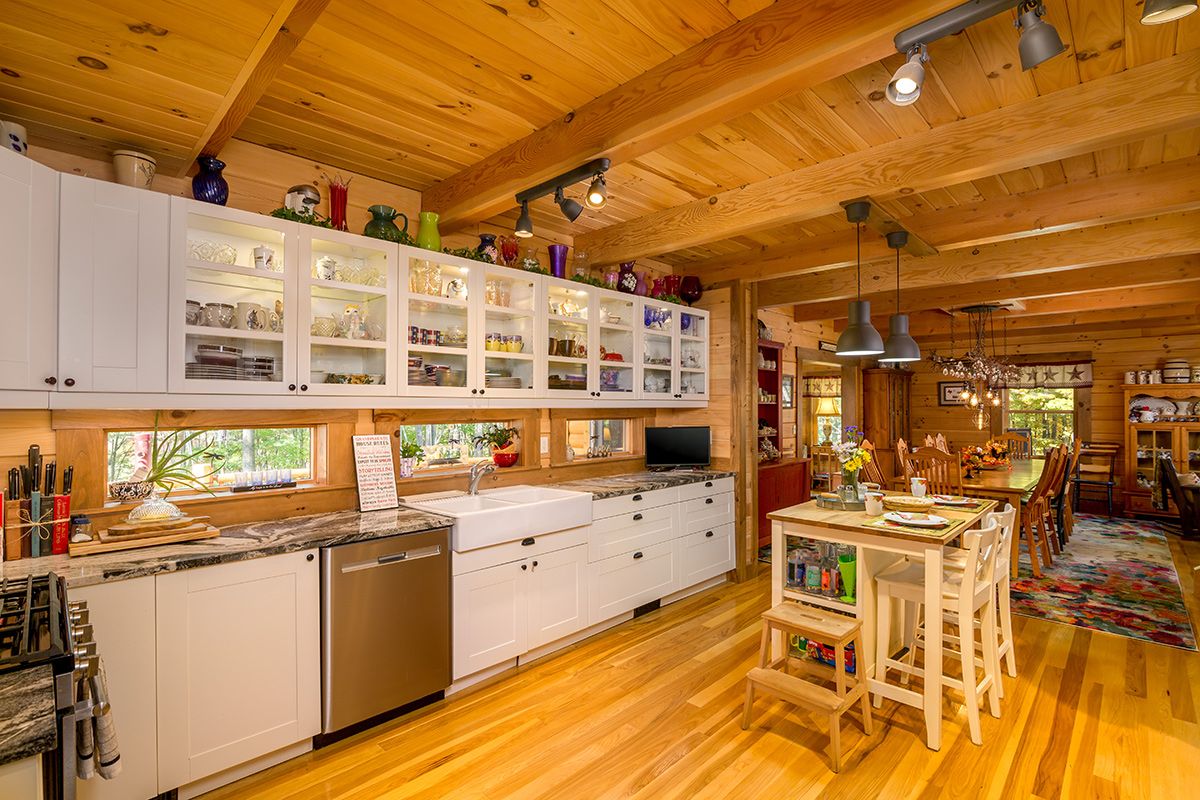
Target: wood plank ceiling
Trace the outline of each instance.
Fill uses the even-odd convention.
[[[546,124],[770,5],[768,0],[408,0],[401,5],[369,0],[332,0],[270,82],[235,137],[423,191]],[[533,208],[538,232],[564,238],[650,214],[1200,48],[1200,14],[1163,26],[1140,25],[1141,0],[1047,0],[1048,16],[1070,49],[1030,73],[1020,70],[1012,13],[1002,14],[930,45],[929,75],[919,102],[901,109],[884,99],[883,88],[903,57],[898,54],[713,126],[611,169],[609,204],[569,225],[545,199]],[[35,143],[104,159],[113,148],[132,146],[154,153],[163,169],[180,171],[252,53],[287,0],[226,0],[214,16],[210,3],[78,0],[63,7],[26,0],[9,0],[0,27],[0,116],[25,123]],[[1200,151],[1200,129],[1191,128],[919,193],[899,193],[875,199],[899,220],[1196,156]],[[847,228],[841,215],[827,215],[656,255],[681,267],[715,257],[750,256],[762,246],[794,245]],[[488,222],[510,229],[516,208]]]

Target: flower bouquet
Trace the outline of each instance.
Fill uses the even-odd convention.
[[[840,462],[842,474],[843,499],[857,500],[857,488],[859,472],[863,466],[872,460],[871,452],[862,446],[864,435],[862,431],[855,426],[849,426],[844,429],[842,441],[833,447],[834,451]]]

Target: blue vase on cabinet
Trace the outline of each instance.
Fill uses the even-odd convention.
[[[192,178],[192,185],[193,197],[198,200],[223,206],[227,203],[229,190],[228,184],[222,173],[226,164],[215,157],[202,155],[196,159],[200,171]]]

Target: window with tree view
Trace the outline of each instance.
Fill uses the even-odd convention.
[[[165,481],[177,485],[180,491],[227,488],[237,483],[258,484],[280,482],[283,474],[290,473],[291,480],[301,482],[313,479],[314,439],[312,426],[291,428],[258,428],[181,431],[160,430],[157,435],[159,443],[155,449],[154,431],[111,431],[107,439],[107,478],[111,482],[152,478],[166,467],[175,478]]]
[[[397,429],[402,449],[405,445],[418,447],[420,454],[417,469],[442,469],[464,466],[477,459],[489,457],[491,452],[490,445],[486,442],[476,440],[492,428],[512,428],[512,422],[489,423],[443,423],[402,425]]]
[[[1033,454],[1039,457],[1048,448],[1073,441],[1076,429],[1074,389],[1015,388],[1007,390],[1007,428],[1012,429],[1026,429],[1031,431]]]

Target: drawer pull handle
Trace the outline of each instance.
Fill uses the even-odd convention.
[[[634,494],[632,498],[633,501],[641,501],[644,497],[640,494]]]
[[[639,521],[643,519],[643,514],[639,513],[637,513],[632,517],[633,521]]]
[[[528,537],[523,539],[521,543],[522,546],[531,546],[535,544],[535,537]]]
[[[714,485],[712,481],[706,481],[705,486],[706,488],[710,488]]]
[[[714,532],[710,530],[706,532],[705,536],[707,537],[705,538],[711,538],[714,536]]]
[[[633,557],[636,561],[636,559],[640,559],[643,557],[643,553],[640,551],[633,553]]]
[[[713,498],[706,498],[705,503],[707,504],[711,504],[714,502]]]

